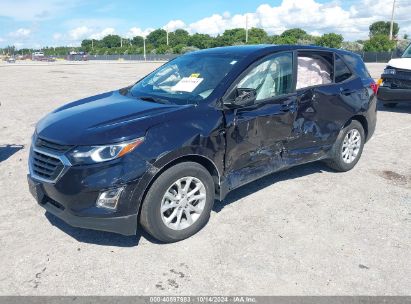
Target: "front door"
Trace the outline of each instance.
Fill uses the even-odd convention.
[[[225,163],[227,182],[230,190],[277,170],[284,166],[281,155],[285,141],[291,136],[296,113],[297,94],[294,92],[295,82],[293,74],[293,52],[287,52],[268,56],[251,66],[240,78],[237,85],[232,89],[256,89],[256,102],[250,105],[225,111],[227,130],[227,143]]]

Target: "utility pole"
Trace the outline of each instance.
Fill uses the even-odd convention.
[[[143,40],[143,47],[144,57],[144,61],[146,61],[146,40],[145,42],[146,38],[144,35]]]
[[[94,50],[94,39],[92,39],[92,50]]]
[[[121,49],[123,46],[123,39],[121,37]]]
[[[167,46],[169,46],[169,31],[167,28],[166,33]]]
[[[396,0],[393,0],[392,12],[391,17],[390,32],[389,39],[392,40],[393,38],[393,32],[394,20],[394,16],[395,8]]]
[[[246,36],[245,41],[246,39],[246,45],[248,42],[248,16],[246,13]]]

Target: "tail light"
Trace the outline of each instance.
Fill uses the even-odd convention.
[[[373,81],[370,85],[370,86],[373,91],[375,95],[377,95],[379,87],[379,84],[374,82]]]

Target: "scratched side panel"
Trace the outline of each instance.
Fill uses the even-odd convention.
[[[145,190],[151,181],[160,170],[169,163],[181,157],[194,155],[204,157],[213,163],[220,174],[223,174],[224,170],[225,137],[224,134],[224,120],[221,111],[207,105],[203,105],[187,111],[182,111],[167,117],[166,122],[154,126],[148,130],[145,138],[144,147],[138,149],[139,156],[150,164],[150,168],[142,177],[136,188],[140,202]]]
[[[293,126],[293,138],[286,145],[287,155],[285,155],[288,165],[293,165],[318,160],[326,157],[328,152],[336,140],[340,131],[348,120],[355,115],[362,113],[364,107],[368,100],[368,96],[364,98],[360,95],[364,93],[363,85],[358,78],[343,84],[335,84],[312,88],[299,91],[299,97],[298,114]],[[356,93],[348,95],[341,94],[341,89],[348,88]]]
[[[282,169],[285,165],[282,158],[282,154],[284,149],[284,143],[292,134],[292,127],[296,113],[295,111],[296,95],[291,95],[280,99],[275,99],[262,104],[258,104],[247,108],[243,108],[233,111],[226,111],[227,129],[226,175],[226,185],[228,189],[233,189],[271,173]]]

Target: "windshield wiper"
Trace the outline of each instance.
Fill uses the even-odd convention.
[[[158,97],[148,96],[138,96],[140,97],[135,97],[137,98],[145,101],[158,103],[163,104],[170,104],[170,102],[168,100],[159,98]]]

